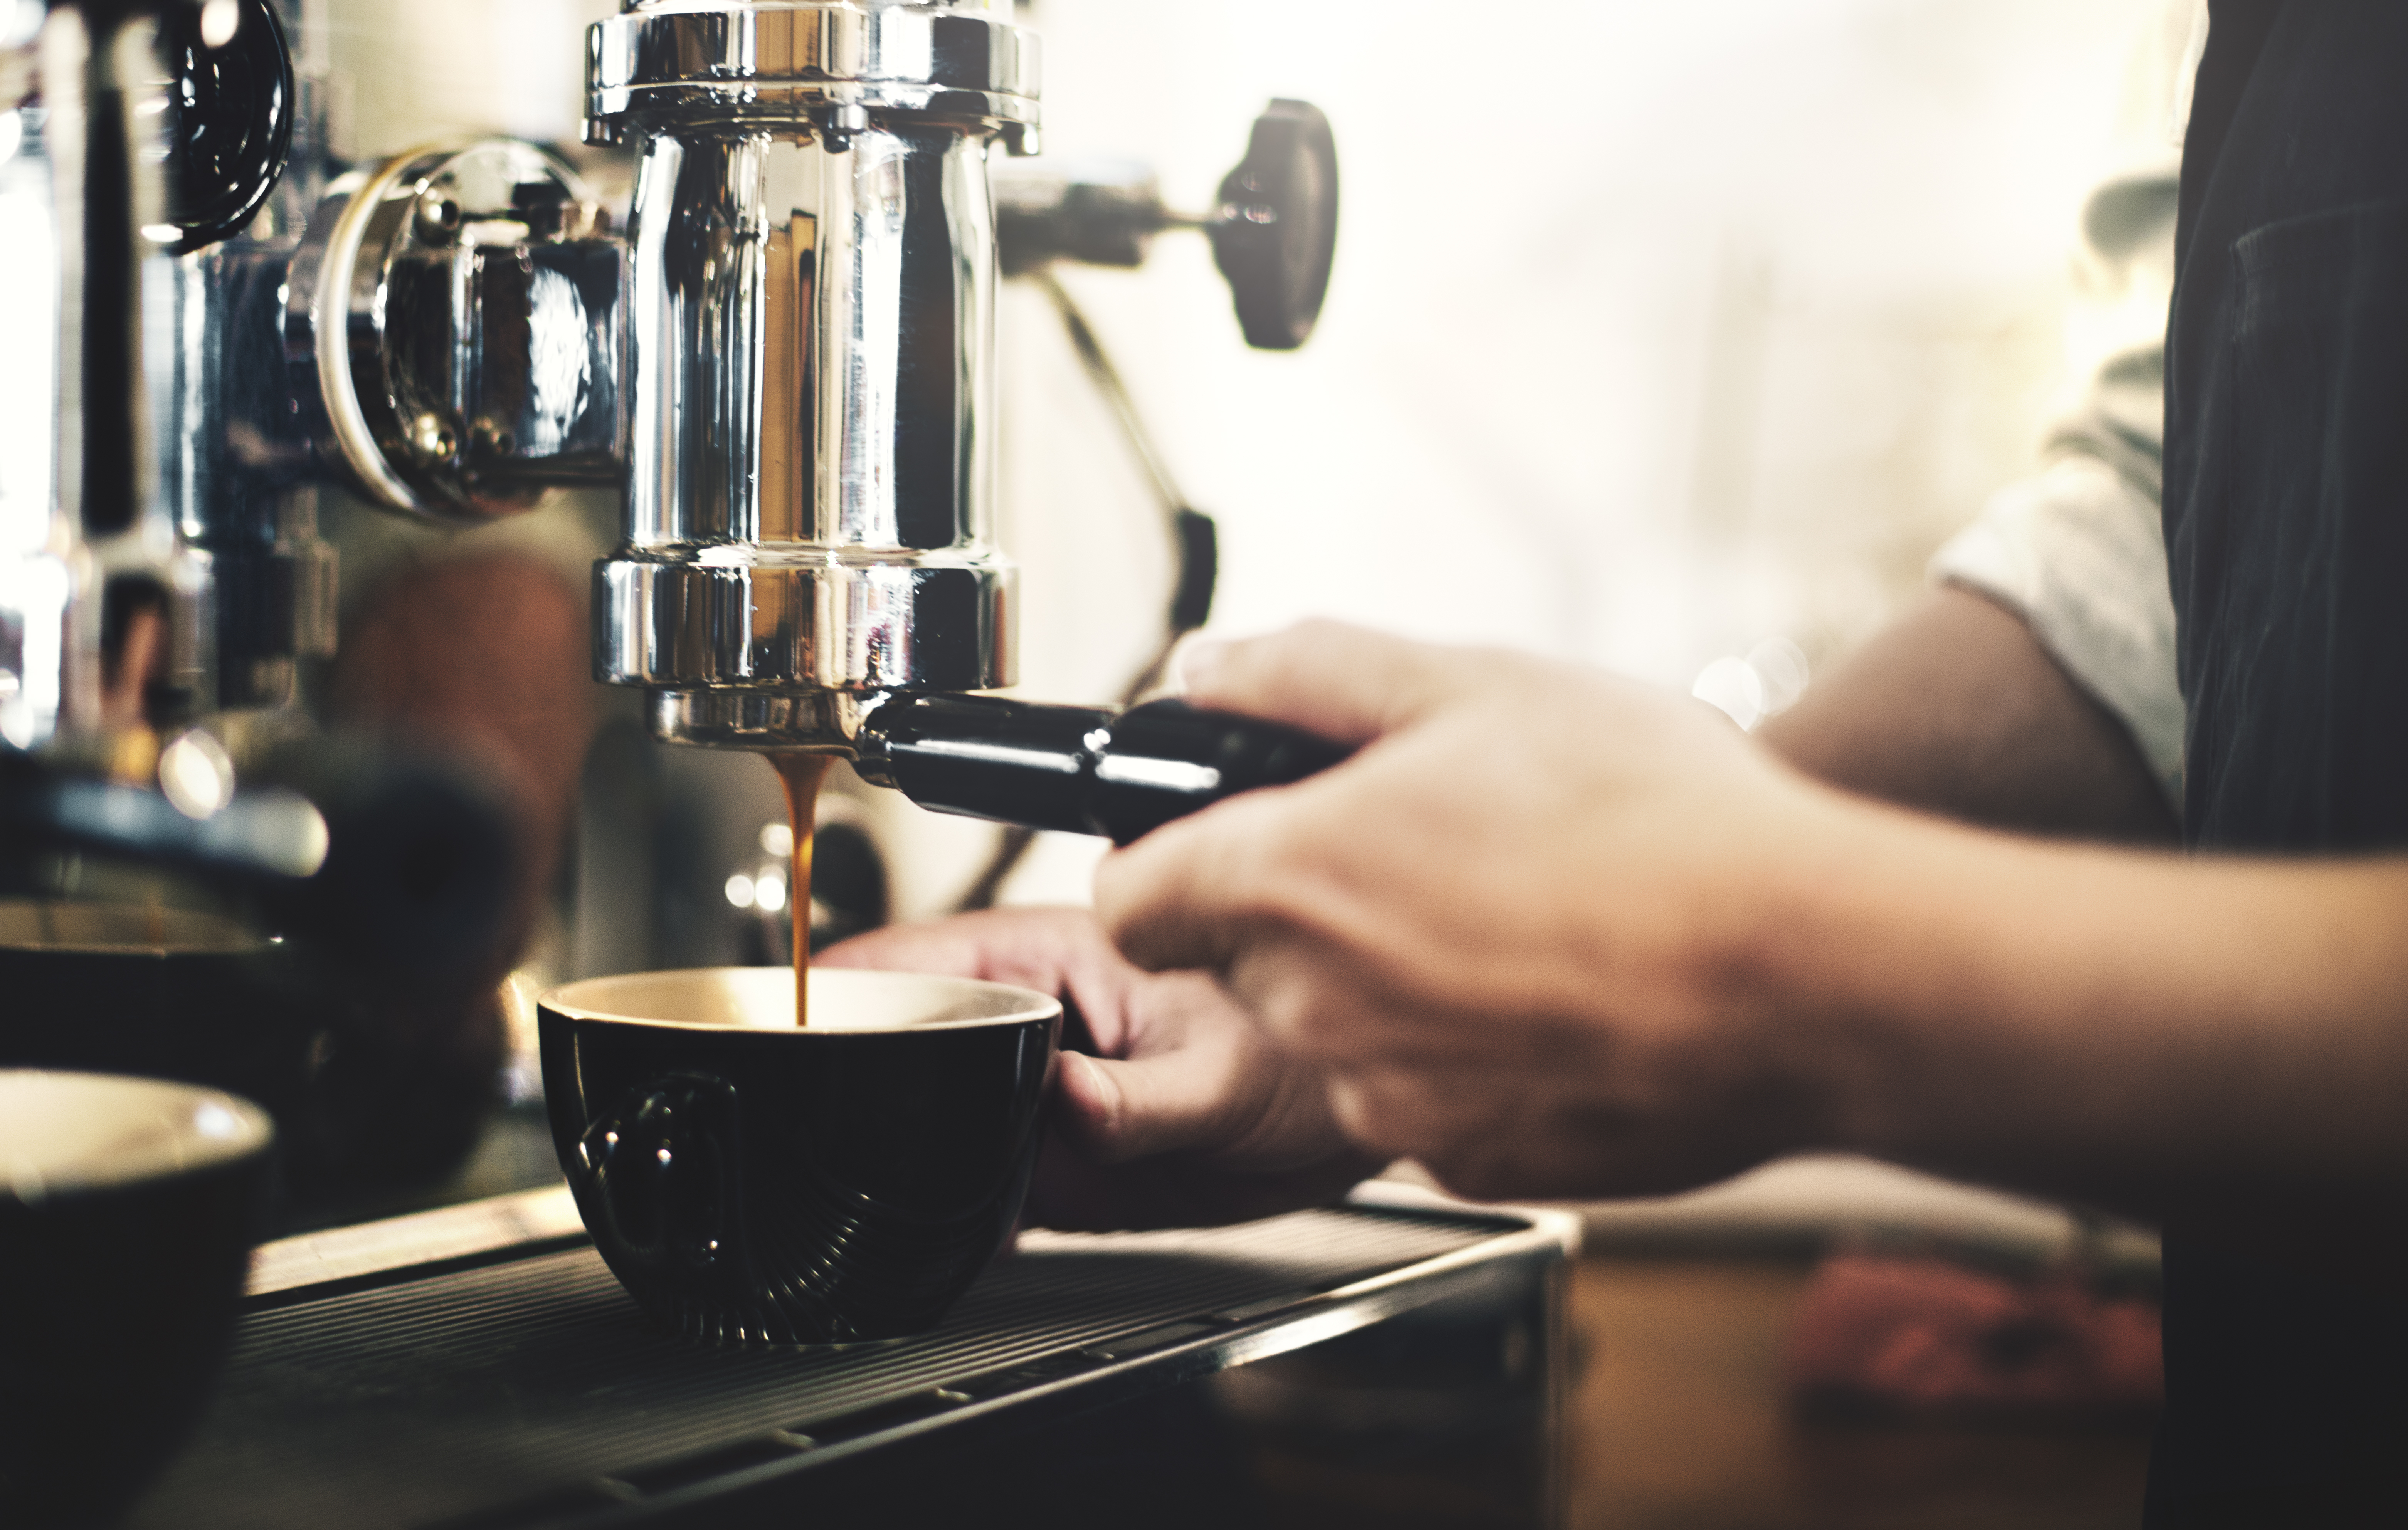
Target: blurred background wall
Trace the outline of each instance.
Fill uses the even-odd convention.
[[[1875,626],[1920,586],[1924,559],[1999,486],[2028,469],[2061,376],[2069,257],[2082,193],[2105,164],[2128,63],[2157,0],[1525,0],[1509,7],[1406,0],[1023,0],[1022,18],[1045,35],[1048,154],[1147,161],[1173,206],[1206,207],[1266,99],[1301,95],[1327,110],[1338,133],[1345,192],[1337,270],[1320,333],[1293,356],[1245,350],[1202,240],[1166,236],[1142,271],[1062,273],[1112,350],[1187,494],[1223,528],[1218,630],[1247,631],[1322,613],[1437,639],[1502,643],[1598,663],[1685,689],[1707,663],[1784,637],[1819,663]],[[1025,692],[1057,700],[1115,694],[1154,643],[1171,566],[1152,504],[1038,293],[1020,290],[1004,304],[1005,544],[1025,566]],[[605,0],[329,0],[353,150],[389,152],[439,130],[486,127],[573,142],[584,21],[614,8]],[[934,912],[973,874],[992,831],[883,803],[900,915]],[[1044,844],[1006,890],[1010,900],[1082,898],[1095,846]]]
[[[1023,12],[1048,38],[1048,153],[1133,156],[1156,165],[1173,205],[1205,206],[1264,99],[1300,94],[1329,111],[1345,180],[1339,262],[1323,326],[1300,354],[1251,353],[1238,343],[1202,242],[1165,237],[1143,271],[1063,273],[1114,350],[1186,491],[1224,529],[1218,629],[1257,630],[1317,612],[1450,641],[1497,642],[1604,664],[1684,689],[1712,660],[1786,637],[1817,663],[1867,634],[1920,588],[1925,559],[2001,484],[2028,471],[2061,379],[2069,259],[2082,194],[2107,163],[2134,45],[2158,17],[2156,0],[1719,0],[1684,6],[1561,0],[1500,7],[1334,0],[1037,0]],[[1117,542],[1095,525],[1113,507],[1144,505],[1032,293],[1006,307],[1011,544],[1027,563],[1030,680],[1065,694],[1099,694],[1128,664],[1167,565],[1135,512]],[[1080,885],[1065,865],[1047,894]]]

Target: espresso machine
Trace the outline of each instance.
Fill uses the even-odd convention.
[[[833,753],[924,806],[1019,824],[997,867],[1039,827],[1128,838],[1219,796],[1319,769],[1340,752],[1295,731],[1179,707],[1044,707],[982,694],[1014,681],[1015,571],[992,540],[997,425],[993,319],[999,265],[1039,274],[1061,259],[1133,265],[1153,235],[1184,224],[1209,236],[1254,344],[1294,348],[1309,335],[1328,280],[1338,179],[1327,122],[1302,103],[1277,103],[1208,214],[1177,217],[1141,181],[1020,178],[996,205],[989,164],[1038,148],[1037,43],[991,5],[632,5],[589,36],[587,138],[634,156],[636,193],[621,224],[554,149],[498,136],[455,139],[351,166],[329,153],[325,82],[297,0],[94,0],[6,9],[9,153],[0,164],[1,241],[20,279],[0,472],[0,892],[41,906],[3,918],[54,936],[50,901],[153,904],[160,871],[344,972],[459,997],[508,965],[523,836],[478,780],[379,741],[327,739],[307,722],[302,679],[335,649],[336,559],[317,530],[321,491],[432,524],[475,527],[532,508],[564,487],[622,492],[623,544],[592,575],[595,677],[639,691],[652,736],[681,746]],[[1211,600],[1212,528],[1156,473],[1183,561],[1165,637],[1201,624]],[[139,1062],[60,1040],[34,1010],[0,1053],[14,1062]],[[1055,284],[1071,332],[1147,462],[1156,462],[1100,348]],[[275,1095],[251,1076],[204,1080]]]
[[[1209,236],[1251,342],[1301,344],[1327,286],[1338,181],[1327,123],[1301,103],[1276,103],[1210,210],[1174,214],[1141,177],[990,174],[1039,148],[1039,43],[991,0],[632,0],[586,36],[589,140],[635,159],[632,205],[608,208],[557,149],[495,136],[446,141],[359,165],[333,162],[305,10],[279,0],[0,0],[0,83],[19,135],[0,163],[0,258],[36,304],[0,307],[12,345],[0,440],[0,861],[44,895],[109,862],[170,870],[378,985],[425,973],[437,950],[474,975],[509,874],[509,825],[466,781],[306,735],[299,703],[334,637],[335,566],[315,522],[322,490],[446,525],[482,525],[578,485],[622,489],[621,542],[592,572],[594,676],[637,693],[654,738],[707,750],[830,753],[928,808],[1125,839],[1223,795],[1325,768],[1341,751],[1294,730],[1166,705],[1054,707],[992,694],[1014,681],[1015,571],[992,538],[997,437],[993,317],[997,279],[1070,259],[1132,265],[1157,234]],[[1396,1188],[1241,1228],[1105,1237],[1030,1234],[936,1335],[889,1344],[769,1352],[710,1351],[644,1327],[553,1186],[280,1239],[257,1253],[233,1363],[197,1439],[132,1523],[570,1525],[820,1514],[907,1524],[967,1512],[1065,1524],[1369,1511],[1392,1523],[1543,1524],[1558,1520],[1565,1215],[1467,1209]],[[1211,606],[1211,524],[1154,474],[1183,562],[1165,633],[1198,625]],[[1064,295],[1062,316],[1100,389],[1127,404],[1092,331]]]

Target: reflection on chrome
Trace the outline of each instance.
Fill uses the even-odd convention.
[[[1034,40],[977,6],[638,6],[593,29],[589,136],[638,146],[639,171],[630,227],[627,498],[624,544],[595,571],[596,678],[653,690],[652,726],[665,738],[741,747],[844,747],[867,694],[887,689],[979,689],[1010,683],[1011,568],[989,544],[995,475],[993,336],[996,245],[987,163],[993,145],[1027,150],[1037,116]]]

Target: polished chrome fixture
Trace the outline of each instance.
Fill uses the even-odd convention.
[[[674,743],[854,754],[867,779],[893,786],[953,777],[895,766],[896,760],[1005,758],[1033,728],[1097,743],[1039,754],[1064,788],[1132,766],[1109,748],[1111,714],[1066,709],[1049,722],[1018,703],[924,708],[924,701],[1013,684],[1014,569],[989,540],[996,479],[995,291],[1001,259],[990,157],[1032,155],[1039,123],[1038,44],[987,5],[632,1],[589,34],[589,138],[638,150],[629,244],[625,542],[595,574],[595,664],[598,679],[646,689],[652,732]],[[1256,125],[1248,158],[1225,182],[1212,214],[1176,220],[1147,192],[1111,197],[1079,178],[1020,178],[1005,206],[1024,271],[1063,257],[1136,265],[1151,234],[1180,223],[1209,231],[1253,344],[1292,350],[1313,327],[1328,280],[1338,184],[1327,121],[1305,103],[1279,102]],[[1173,628],[1200,624],[1211,580],[1211,522],[1178,506],[1183,571]],[[1049,816],[976,793],[946,807],[1065,826],[1116,819],[1066,807]]]
[[[617,482],[621,454],[621,295],[624,247],[609,236],[607,214],[556,153],[514,140],[486,138],[408,152],[347,175],[330,185],[289,268],[284,308],[289,380],[322,467],[368,503],[440,522],[473,525],[534,508],[552,488]]]
[[[0,0],[0,273],[11,298],[0,310],[0,746],[128,774],[123,741],[218,713],[274,710],[295,701],[300,661],[333,651],[336,567],[316,529],[318,486],[335,481],[382,507],[450,522],[475,522],[530,508],[553,485],[615,483],[621,471],[622,250],[597,204],[556,154],[503,139],[444,145],[358,169],[328,186],[322,79],[294,62],[293,0],[86,0],[79,4]]]
[[[888,691],[970,691],[1011,684],[1013,570],[989,541],[996,478],[994,319],[996,247],[987,160],[993,148],[1033,153],[1038,123],[1038,44],[985,5],[724,4],[638,2],[589,35],[590,138],[635,146],[639,165],[631,219],[625,542],[595,574],[596,678],[648,689],[652,729],[664,739],[734,747],[846,751],[867,706]]]
[[[292,698],[294,662],[332,644],[331,554],[315,537],[315,499],[296,464],[274,295],[315,193],[322,146],[314,124],[314,83],[296,75],[275,0],[217,0],[208,5],[13,3],[0,9],[0,281],[6,288],[7,365],[0,387],[0,746],[126,776],[165,731],[224,708],[279,707]]]
[[[638,168],[629,228],[624,543],[596,567],[593,613],[596,678],[646,690],[652,733],[671,743],[847,754],[867,779],[942,810],[1125,838],[1232,792],[1305,775],[1338,757],[1328,745],[1278,727],[1157,705],[1126,714],[965,694],[1013,684],[1014,570],[989,540],[996,472],[994,307],[1000,262],[991,153],[1033,154],[1039,120],[1038,45],[988,4],[634,0],[589,33],[589,139],[636,148]],[[1278,103],[1207,220],[1253,343],[1292,349],[1310,332],[1328,280],[1337,170],[1326,119],[1302,103]],[[1055,212],[1016,206],[1031,265],[1081,249],[1082,198],[1066,194]],[[1179,609],[1209,606],[1210,559],[1183,558],[1208,589],[1200,603],[1182,577]],[[1116,250],[1168,224],[1156,201]]]

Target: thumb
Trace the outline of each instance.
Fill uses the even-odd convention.
[[[1232,1106],[1243,1081],[1234,1077],[1234,1054],[1202,1054],[1195,1048],[1150,1058],[1118,1062],[1066,1051],[1060,1057],[1055,1124],[1098,1163],[1118,1163],[1167,1152],[1222,1147],[1231,1133]]]
[[[1480,651],[1436,647],[1326,620],[1316,619],[1268,636],[1245,639],[1192,641],[1181,650],[1178,668],[1187,699],[1198,705],[1289,723],[1339,742],[1358,745],[1412,723],[1443,702],[1477,685],[1489,665]]]

